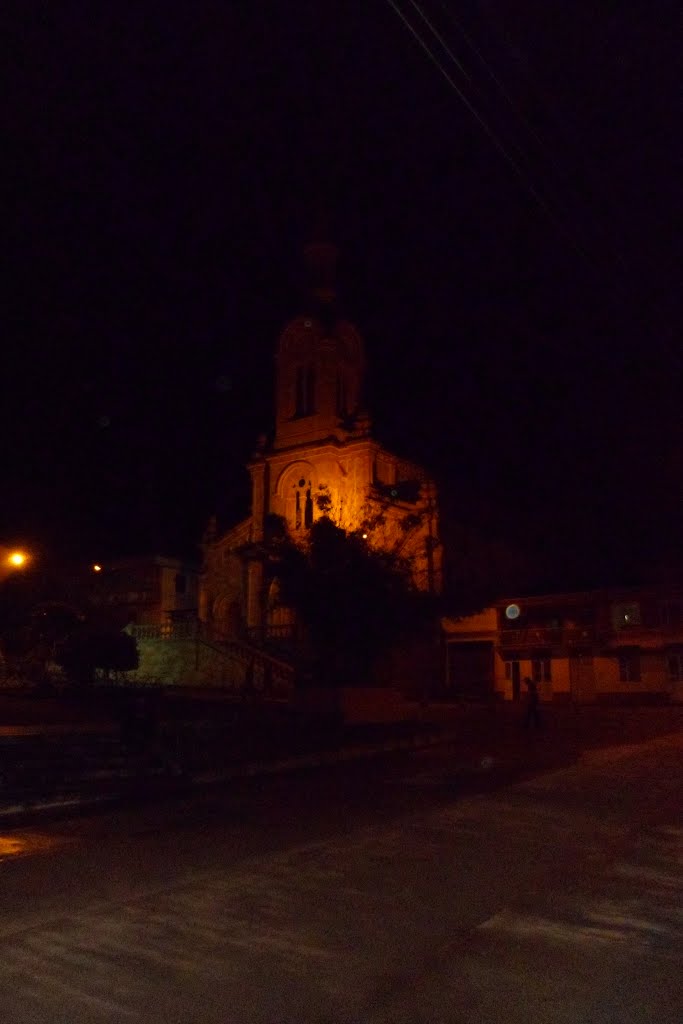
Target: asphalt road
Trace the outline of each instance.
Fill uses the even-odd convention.
[[[0,1011],[11,1022],[115,1022],[255,1024],[524,1024],[651,1022],[678,1024],[683,1017],[683,732],[636,745],[589,752],[575,765],[511,783],[486,762],[475,774],[463,775],[456,750],[440,748],[277,777],[241,781],[228,791],[0,833],[0,940]]]

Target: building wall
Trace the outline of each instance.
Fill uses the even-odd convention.
[[[614,654],[595,658],[596,677],[599,681],[598,694],[607,692],[626,697],[632,697],[642,694],[650,694],[674,692],[668,677],[666,653],[654,651],[647,652],[643,651],[640,654],[640,680],[628,681],[620,678],[618,657]]]
[[[513,701],[513,686],[512,675],[506,672],[506,666],[511,664],[512,660],[517,660],[519,665],[520,693],[520,699],[524,699],[527,689],[524,683],[525,677],[533,678],[533,665],[534,659],[530,656],[517,659],[509,659],[505,657],[497,649],[495,660],[495,690],[505,700]],[[540,700],[545,702],[570,699],[571,693],[569,658],[552,657],[550,666],[551,676],[550,680],[542,680],[537,683]]]
[[[593,669],[595,681],[594,692],[595,699],[612,695],[616,697],[633,698],[640,696],[675,693],[676,689],[669,681],[665,654],[658,651],[641,655],[641,681],[626,681],[619,678],[619,660],[615,655],[593,657]],[[551,681],[538,683],[540,700],[566,700],[576,697],[572,686],[570,659],[566,656],[551,656]],[[513,700],[512,679],[506,677],[506,663],[512,660],[504,657],[497,650],[495,688],[505,700]],[[525,694],[524,679],[532,676],[533,660],[531,656],[516,659],[519,663],[522,698]]]
[[[172,614],[184,611],[190,613],[197,610],[199,594],[199,567],[194,564],[161,556],[124,558],[102,566],[100,571],[96,573],[89,571],[88,577],[79,581],[80,591],[86,600],[104,616],[108,613],[123,626],[128,622],[162,625]],[[182,593],[176,591],[176,579],[179,575],[185,578],[185,587]]]
[[[197,567],[190,567],[179,560],[162,560],[159,566],[160,600],[162,615],[171,615],[175,613],[195,611],[198,609],[199,591],[199,573]]]
[[[552,659],[552,691],[553,699],[561,698],[566,699],[570,699],[571,695],[571,684],[570,663],[569,658],[560,658]]]
[[[275,449],[288,448],[298,445],[314,443],[322,438],[333,436],[343,439],[345,432],[342,421],[345,415],[356,416],[361,406],[364,366],[363,342],[353,325],[342,319],[329,326],[316,316],[302,315],[290,322],[281,334],[278,345],[277,358]]]
[[[468,616],[455,618],[443,617],[442,622],[442,627],[447,635],[471,636],[496,638],[498,627],[496,608],[490,607]]]
[[[312,520],[320,518],[322,512],[319,506],[320,500],[329,503],[330,517],[345,530],[356,530],[360,525],[372,478],[372,465],[375,446],[368,440],[340,445],[320,444],[307,446],[303,451],[285,451],[268,458],[266,511],[283,517],[293,539],[305,531],[306,500],[312,501]]]
[[[339,527],[350,532],[366,528],[368,543],[379,550],[393,550],[412,564],[415,584],[422,589],[440,589],[442,557],[438,544],[431,546],[429,559],[426,552],[429,539],[438,537],[438,514],[435,487],[420,467],[399,460],[368,437],[336,444],[308,445],[304,451],[285,451],[269,457],[265,478],[269,482],[266,511],[281,516],[286,522],[290,537],[296,541],[306,537],[306,503],[311,502],[309,523],[326,514]],[[383,482],[392,484],[408,479],[421,483],[417,500],[412,502],[380,494],[376,487],[378,463],[382,466]]]
[[[220,537],[208,537],[204,546],[204,569],[200,583],[199,617],[217,635],[238,639],[246,629],[247,615],[245,578],[246,568],[240,552],[252,541],[253,525],[251,517],[238,524]]]
[[[416,586],[440,591],[443,555],[438,544],[438,516],[435,489],[420,468],[398,460],[369,438],[334,444],[321,443],[300,449],[265,454],[250,464],[254,515],[220,537],[210,538],[205,545],[205,562],[201,585],[200,617],[225,635],[235,636],[243,629],[256,629],[267,607],[267,596],[257,589],[270,583],[254,561],[247,565],[246,552],[264,539],[268,515],[282,517],[291,540],[305,542],[308,535],[307,526],[325,515],[343,529],[354,532],[367,522],[367,544],[382,550],[392,550],[410,562]],[[378,453],[384,466],[393,466],[393,483],[400,470],[424,482],[417,502],[389,501],[372,494]]]

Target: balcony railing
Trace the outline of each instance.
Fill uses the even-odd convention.
[[[595,642],[599,638],[594,626],[583,627],[529,627],[521,629],[503,629],[500,633],[500,646],[504,648],[516,648],[563,647]]]
[[[200,623],[196,621],[182,621],[159,624],[136,624],[131,627],[131,635],[139,640],[172,640],[197,638],[200,634]]]
[[[242,671],[240,689],[244,695],[281,700],[290,698],[295,682],[295,669],[290,663],[250,644],[222,636],[214,629],[208,642],[240,664]]]

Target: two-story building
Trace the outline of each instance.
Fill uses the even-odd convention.
[[[196,621],[198,612],[200,570],[198,565],[176,558],[154,555],[123,558],[115,561],[91,566],[74,577],[74,585],[79,588],[82,599],[93,609],[101,612],[102,616],[121,626],[126,625],[168,627],[179,622]]]
[[[683,586],[668,585],[506,598],[472,616],[442,620],[446,657],[444,693],[471,698],[499,697],[513,702],[525,693],[524,678],[529,677],[537,683],[542,700],[586,703],[604,701],[630,702],[683,700]]]

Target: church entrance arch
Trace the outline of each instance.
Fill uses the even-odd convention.
[[[292,639],[296,631],[296,615],[293,608],[283,603],[281,592],[281,583],[277,576],[271,580],[268,590],[266,608],[266,631],[268,638],[277,640]]]
[[[213,608],[213,622],[216,632],[225,637],[234,638],[239,637],[242,631],[243,621],[239,599],[220,596],[215,600]]]

